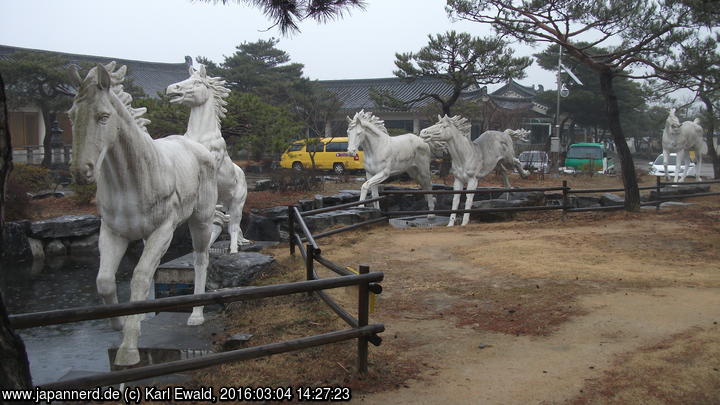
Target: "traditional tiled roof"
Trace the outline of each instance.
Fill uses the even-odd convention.
[[[524,86],[512,79],[503,86],[490,94],[497,97],[507,96],[511,98],[522,98],[531,99],[537,95],[537,92],[534,87]]]
[[[327,80],[317,82],[322,86],[336,94],[342,102],[341,110],[354,111],[362,109],[372,109],[378,111],[399,111],[403,110],[390,107],[379,108],[370,96],[371,89],[381,92],[385,92],[403,102],[407,102],[418,99],[424,94],[437,94],[441,96],[450,96],[453,90],[451,85],[439,79],[429,78],[421,78],[410,80],[395,77],[390,78],[343,80]],[[414,110],[432,103],[433,99],[428,98],[424,100],[415,102],[409,109]],[[476,91],[481,93],[484,88]]]
[[[51,54],[60,56],[66,59],[71,63],[107,63],[114,60],[121,65],[126,65],[128,69],[127,77],[131,78],[134,84],[141,87],[148,96],[157,97],[158,92],[163,93],[168,85],[189,78],[187,62],[179,63],[162,63],[122,59],[110,57],[75,54],[0,45],[0,59],[5,59],[12,58],[12,54],[19,51],[25,51]]]

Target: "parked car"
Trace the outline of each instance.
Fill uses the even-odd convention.
[[[337,174],[341,174],[348,170],[360,170],[364,168],[363,157],[363,151],[359,150],[357,156],[350,156],[347,151],[348,143],[348,137],[334,137],[332,138],[321,138],[318,143],[307,144],[306,140],[296,141],[282,154],[280,161],[280,166],[284,168],[292,168],[298,170],[312,167],[312,163],[310,157],[310,151],[314,149],[315,151],[314,159],[316,168],[322,170],[331,170]]]
[[[573,174],[579,172],[596,172],[599,174],[607,174],[614,173],[615,169],[614,159],[610,158],[604,145],[600,143],[579,143],[570,145],[567,152],[563,167],[559,167],[560,173]]]
[[[666,176],[663,159],[663,154],[660,154],[653,162],[649,162],[649,174],[656,176]],[[669,155],[667,171],[668,171],[667,176],[674,176],[676,171],[677,159],[677,153],[670,153]],[[689,165],[688,172],[687,176],[691,176],[696,177],[696,168],[695,164],[692,160]]]
[[[546,174],[550,172],[550,162],[549,157],[547,153],[543,151],[532,150],[520,153],[518,159],[521,163],[523,169],[533,172],[541,172]]]

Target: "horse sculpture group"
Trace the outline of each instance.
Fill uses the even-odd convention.
[[[506,187],[510,187],[506,168],[515,167],[522,177],[526,177],[527,173],[515,157],[511,135],[523,138],[528,134],[524,131],[486,131],[472,143],[470,139],[470,123],[460,116],[448,117],[438,117],[438,123],[421,131],[420,136],[409,134],[390,137],[382,121],[369,112],[359,111],[352,119],[348,117],[348,152],[354,156],[361,146],[364,152],[364,163],[367,180],[361,187],[360,201],[365,200],[368,190],[371,190],[373,198],[378,197],[378,185],[393,174],[407,173],[425,190],[432,190],[430,170],[431,150],[447,147],[452,159],[452,172],[455,178],[454,190],[462,190],[466,184],[468,190],[475,190],[479,179],[487,175],[497,168],[502,172]],[[426,197],[430,211],[434,210],[435,199],[429,193]],[[457,210],[461,196],[457,193],[453,198],[452,210]],[[466,209],[470,209],[474,194],[468,194],[466,200]],[[456,214],[451,214],[448,226],[455,225]],[[466,225],[470,219],[467,212],[463,218],[462,225]]]
[[[78,184],[97,183],[96,205],[102,219],[99,239],[100,261],[97,283],[98,293],[106,304],[118,303],[115,274],[130,241],[143,239],[145,247],[132,275],[130,301],[146,300],[161,258],[167,250],[176,227],[185,221],[189,224],[194,252],[195,293],[204,293],[210,246],[217,235],[213,233],[213,219],[227,217],[215,209],[220,206],[229,214],[230,252],[236,252],[238,243],[247,243],[239,227],[247,192],[244,173],[230,158],[220,131],[220,120],[224,115],[228,90],[221,79],[208,76],[204,67],[190,68],[190,78],[167,87],[171,102],[189,106],[191,110],[186,134],[153,139],[147,132],[144,108],[136,109],[131,106],[132,97],[123,90],[126,68],[112,63],[91,68],[84,78],[74,71],[78,91],[69,114],[73,127],[73,157],[71,171]],[[364,150],[367,180],[362,186],[360,200],[365,200],[369,190],[373,197],[378,197],[377,185],[392,175],[406,172],[426,190],[432,189],[430,169],[432,147],[446,146],[453,158],[454,190],[474,189],[479,179],[499,167],[509,188],[506,170],[513,166],[525,177],[525,172],[514,155],[511,132],[487,131],[474,142],[470,141],[470,124],[461,117],[440,117],[437,124],[423,130],[420,135],[408,134],[390,137],[382,121],[368,112],[361,111],[348,121],[348,152],[355,155],[361,146]],[[123,330],[123,338],[115,359],[116,365],[132,365],[139,362],[138,342],[143,314],[111,319],[111,326]],[[189,326],[204,323],[203,307],[195,307],[188,319]],[[434,210],[435,200],[432,195],[426,195],[429,211]],[[460,194],[453,197],[453,210],[458,208]],[[472,194],[468,194],[466,208],[472,204]],[[464,214],[462,225],[468,224],[469,214]],[[454,225],[456,215],[452,214],[448,226]]]
[[[144,126],[150,121],[142,117],[146,110],[131,107],[132,96],[122,90],[126,67],[115,69],[115,63],[93,67],[84,79],[74,70],[78,91],[69,113],[74,129],[71,171],[78,184],[97,183],[96,205],[102,219],[99,240],[100,261],[97,283],[98,292],[106,304],[118,303],[115,274],[130,241],[142,239],[146,244],[131,279],[131,302],[147,298],[154,274],[162,257],[167,250],[177,226],[187,221],[191,233],[194,256],[194,289],[196,294],[204,292],[216,205],[220,202],[230,214],[231,251],[237,251],[237,241],[246,242],[240,231],[240,220],[247,192],[244,173],[229,158],[219,128],[219,119],[223,113],[224,98],[228,93],[219,79],[207,77],[204,68],[190,71],[191,79],[169,86],[173,102],[186,104],[192,107],[187,133],[156,139],[151,138]],[[116,365],[131,365],[139,362],[138,341],[143,314],[111,319],[112,328],[123,330],[123,338],[115,359]],[[199,325],[204,322],[203,307],[195,307],[188,319],[188,325]]]

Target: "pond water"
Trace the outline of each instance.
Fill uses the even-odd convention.
[[[100,257],[95,256],[64,257],[33,265],[29,263],[2,263],[0,284],[8,311],[12,314],[24,313],[103,304],[97,293],[95,280]],[[35,385],[56,381],[70,370],[109,372],[108,348],[119,345],[122,332],[111,329],[108,319],[103,319],[19,330],[28,354],[33,381]],[[136,260],[127,255],[122,261],[117,273],[118,294],[120,302],[128,301],[130,280]],[[163,262],[180,255],[177,251],[168,253]]]

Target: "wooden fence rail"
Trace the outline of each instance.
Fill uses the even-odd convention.
[[[13,328],[19,329],[97,319],[151,312],[155,312],[218,303],[224,303],[301,293],[381,281],[384,277],[383,273],[375,272],[364,275],[355,275],[344,277],[331,278],[265,286],[241,288],[236,288],[201,294],[172,297],[107,305],[82,307],[13,315],[8,316]]]

